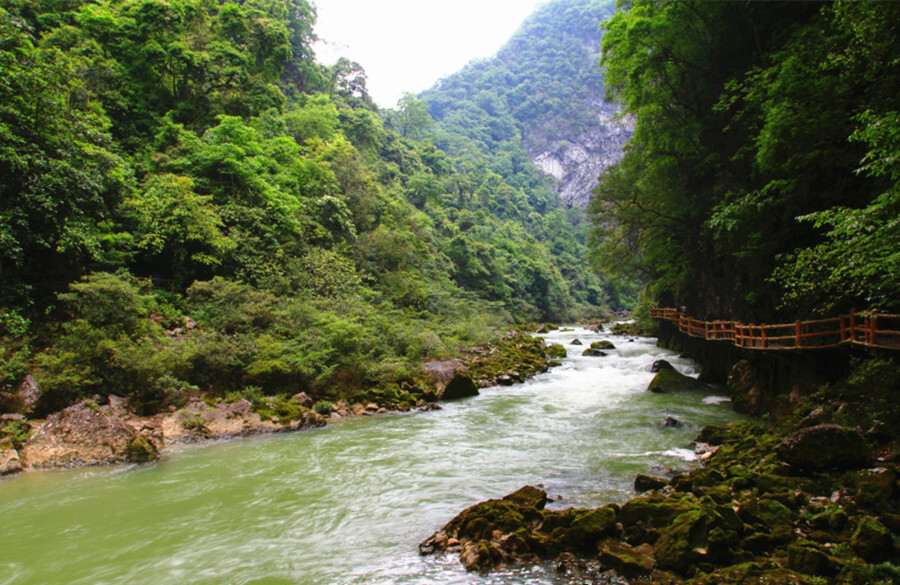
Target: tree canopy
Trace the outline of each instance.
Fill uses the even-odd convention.
[[[896,267],[896,160],[898,63],[896,56],[898,9],[895,3],[663,2],[637,0],[620,3],[620,9],[606,25],[603,62],[609,87],[636,118],[635,132],[624,161],[602,179],[591,208],[595,224],[595,258],[600,266],[642,271],[660,302],[685,304],[696,312],[716,317],[735,316],[759,321],[857,308],[900,309],[900,289],[890,275]]]

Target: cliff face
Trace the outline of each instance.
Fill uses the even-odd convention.
[[[586,208],[599,176],[622,158],[623,148],[632,133],[634,123],[629,119],[621,120],[617,118],[621,109],[619,105],[598,97],[584,105],[583,118],[579,124],[563,123],[558,119],[553,119],[534,129],[526,135],[525,140],[529,157],[540,170],[556,179],[556,193],[570,205]]]

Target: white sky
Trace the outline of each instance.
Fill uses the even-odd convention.
[[[457,71],[472,59],[491,57],[503,45],[543,0],[313,0],[318,12],[318,23],[315,30],[321,41],[315,45],[318,60],[324,64],[333,64],[341,55],[357,62],[366,70],[368,92],[379,106],[393,109],[404,92],[417,93],[430,87],[439,79]]]

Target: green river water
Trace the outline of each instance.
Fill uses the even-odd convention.
[[[542,485],[556,501],[552,507],[595,506],[630,498],[634,476],[660,464],[680,470],[692,466],[689,444],[703,425],[736,419],[728,404],[715,394],[658,395],[647,392],[652,361],[665,357],[683,372],[692,373],[692,363],[656,347],[653,339],[629,339],[579,330],[548,334],[548,341],[565,344],[570,352],[562,365],[520,386],[483,389],[481,396],[445,405],[441,411],[363,418],[332,424],[322,429],[167,450],[159,462],[147,465],[29,473],[0,482],[0,585],[150,585],[215,584],[220,585],[559,583],[552,571],[542,566],[483,575],[465,573],[455,556],[419,557],[417,545],[465,508],[485,499],[500,497],[527,484]],[[582,347],[568,345],[576,336],[586,344],[599,339],[612,339],[618,348],[604,358],[581,358]],[[680,428],[664,428],[661,423],[669,414],[685,424]]]

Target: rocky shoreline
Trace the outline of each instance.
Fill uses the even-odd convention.
[[[350,403],[345,400],[316,402],[303,391],[291,397],[265,397],[252,401],[244,397],[233,401],[205,400],[201,393],[188,397],[180,407],[170,406],[167,411],[149,416],[139,416],[132,412],[126,399],[113,395],[82,400],[41,420],[28,419],[25,412],[39,400],[40,391],[29,377],[19,390],[20,411],[0,414],[0,477],[31,470],[129,463],[147,463],[157,460],[166,447],[264,434],[287,432],[318,428],[343,419],[417,410],[440,409],[439,402],[477,395],[480,387],[520,383],[553,366],[561,348],[546,345],[543,339],[520,333],[511,333],[495,343],[486,344],[463,353],[455,360],[425,363],[416,384],[419,390],[396,399]]]
[[[421,554],[456,553],[468,570],[485,572],[500,566],[550,562],[559,573],[579,583],[748,584],[900,583],[900,458],[895,428],[868,415],[854,418],[865,426],[850,426],[847,414],[855,405],[834,398],[853,399],[836,384],[817,396],[797,400],[792,415],[773,425],[756,420],[704,428],[694,443],[704,462],[698,469],[670,477],[637,476],[635,483],[636,496],[620,506],[613,504],[594,509],[546,510],[547,494],[540,487],[527,486],[501,499],[485,501],[468,508],[419,546]],[[663,366],[647,391],[685,391],[685,381]],[[744,392],[738,376],[731,386],[732,394]]]

